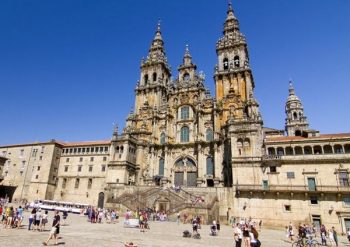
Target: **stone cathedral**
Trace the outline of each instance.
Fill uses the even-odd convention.
[[[216,43],[217,63],[214,70],[215,94],[213,98],[205,85],[205,75],[198,72],[188,46],[185,47],[182,64],[178,66],[176,75],[172,74],[165,52],[165,46],[159,23],[147,57],[141,61],[140,78],[136,85],[134,109],[127,117],[125,126],[121,132],[115,126],[111,140],[84,142],[62,142],[55,140],[46,142],[1,146],[0,150],[4,164],[0,171],[0,195],[19,200],[45,199],[88,203],[93,206],[136,210],[145,208],[167,212],[171,216],[178,212],[191,215],[200,214],[209,222],[214,219],[228,222],[233,218],[246,218],[251,217],[257,221],[262,220],[265,225],[284,226],[291,221],[333,225],[340,231],[345,232],[350,225],[350,133],[322,134],[310,127],[301,101],[298,97],[291,81],[285,107],[285,130],[264,127],[258,102],[254,95],[255,84],[249,58],[247,42],[239,27],[239,23],[230,3],[223,27],[223,34]]]

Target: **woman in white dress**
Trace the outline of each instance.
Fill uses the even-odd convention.
[[[334,231],[330,230],[328,232],[329,243],[330,241],[330,246],[336,246],[333,232]]]

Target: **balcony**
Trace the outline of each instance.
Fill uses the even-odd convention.
[[[317,186],[314,188],[309,188],[308,186],[302,185],[270,185],[266,186],[260,185],[254,184],[256,185],[247,185],[241,184],[243,185],[236,185],[236,192],[275,192],[275,193],[279,192],[284,193],[311,193],[315,194],[316,193],[325,193],[329,194],[333,193],[350,194],[350,186],[345,186],[321,185]]]

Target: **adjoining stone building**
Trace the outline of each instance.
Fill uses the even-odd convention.
[[[263,221],[266,225],[283,226],[292,221],[332,225],[344,232],[350,225],[350,191],[349,180],[350,158],[350,134],[321,134],[317,131],[310,129],[301,101],[296,95],[291,82],[286,105],[286,116],[285,131],[264,127],[254,91],[255,84],[250,66],[246,38],[240,31],[238,20],[229,4],[222,37],[215,44],[218,59],[214,74],[215,86],[215,98],[205,86],[205,76],[197,71],[188,47],[186,46],[182,64],[178,66],[178,74],[174,80],[166,56],[160,26],[158,26],[147,57],[141,61],[140,79],[136,85],[134,110],[127,116],[126,125],[121,133],[115,128],[111,140],[74,143],[52,142],[23,145],[0,146],[0,152],[8,158],[4,168],[4,180],[1,184],[14,187],[13,198],[25,198],[29,200],[40,198],[68,201],[84,202],[101,207],[151,208],[166,211],[170,214],[180,211],[203,215],[209,220],[216,218],[226,222],[230,217],[250,217]]]

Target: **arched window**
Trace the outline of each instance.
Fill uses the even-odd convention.
[[[190,79],[190,75],[187,73],[185,73],[183,77],[184,82],[185,81],[189,81]]]
[[[214,165],[213,158],[211,157],[207,157],[206,162],[206,173],[207,175],[211,175],[214,176]]]
[[[275,150],[276,149],[271,147],[269,148],[268,149],[268,155],[275,155],[276,154]]]
[[[189,142],[189,128],[186,126],[185,126],[181,128],[181,132],[180,139],[181,142]]]
[[[185,106],[181,108],[181,120],[184,120],[189,119],[189,106]]]
[[[213,132],[209,127],[206,131],[206,141],[213,141],[214,137],[213,139]]]
[[[241,67],[240,66],[240,60],[239,56],[235,56],[234,59],[234,64],[235,68]]]
[[[153,73],[153,81],[154,83],[157,79],[157,73]]]
[[[293,114],[293,119],[296,120],[297,120],[298,116],[297,118],[297,113],[295,111]]]
[[[243,139],[238,139],[237,142],[237,147],[243,147]]]
[[[223,61],[223,66],[224,70],[228,70],[229,67],[228,58],[224,58]]]
[[[301,136],[302,134],[300,130],[296,130],[295,132],[295,136]]]
[[[160,176],[164,176],[164,158],[160,158],[159,161],[159,170],[158,175]]]
[[[149,80],[148,75],[147,73],[145,76],[144,74],[144,84],[147,85],[148,83],[148,78]]]
[[[282,147],[278,147],[277,150],[277,155],[281,156],[284,155],[284,149]]]
[[[245,138],[244,141],[244,147],[249,147],[250,146],[250,142],[249,138]]]
[[[162,134],[161,132],[160,139],[160,143],[161,145],[165,144],[165,139],[166,137],[164,131]]]

